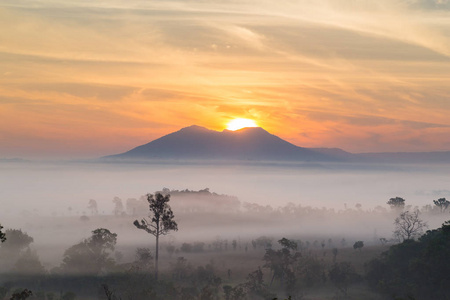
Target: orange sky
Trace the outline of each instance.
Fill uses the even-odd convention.
[[[157,1],[112,0],[102,1],[45,0],[40,1],[4,0],[0,4],[0,157],[87,158],[119,153],[184,127],[195,124],[217,130],[225,129],[227,121],[237,117],[253,119],[268,131],[301,147],[338,147],[351,152],[450,150],[450,1],[442,0],[309,0]]]

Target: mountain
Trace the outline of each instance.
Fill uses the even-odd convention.
[[[326,161],[339,162],[366,163],[380,163],[384,164],[401,163],[413,164],[436,163],[450,164],[450,151],[444,152],[406,152],[362,153],[354,154],[338,148],[307,148],[299,147],[271,134],[262,128],[258,127],[250,127],[235,131],[224,130],[220,132],[193,125],[167,135],[123,153],[100,158],[109,161],[154,160],[210,160],[265,161],[291,161],[314,162]]]
[[[368,162],[389,163],[405,163],[422,164],[427,163],[434,164],[438,163],[449,164],[450,162],[450,151],[438,151],[434,152],[393,152],[371,153],[362,153],[356,154],[359,160]]]
[[[193,125],[167,135],[146,144],[139,146],[124,153],[103,157],[103,159],[112,160],[175,159],[216,160],[249,160],[254,161],[258,160],[273,161],[335,161],[340,160],[333,156],[322,152],[296,146],[274,135],[259,127],[253,127],[245,128],[235,131],[224,130],[221,132],[207,129],[199,126]]]

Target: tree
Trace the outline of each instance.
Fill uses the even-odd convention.
[[[355,250],[358,249],[361,251],[361,250],[364,246],[364,242],[362,241],[358,241],[354,243],[353,247]]]
[[[138,272],[148,272],[153,266],[153,256],[150,249],[148,248],[137,248],[136,251],[135,256],[135,260],[132,267]]]
[[[162,235],[167,235],[171,231],[177,231],[178,229],[177,223],[172,219],[174,219],[174,215],[168,203],[170,200],[170,194],[164,195],[160,193],[156,193],[155,195],[147,194],[147,200],[149,204],[149,208],[150,212],[149,217],[152,219],[149,221],[143,218],[141,221],[135,220],[133,224],[139,229],[141,229],[152,235],[156,237],[155,265],[155,279],[158,280],[159,237]]]
[[[10,299],[11,300],[24,300],[28,298],[33,295],[32,291],[28,290],[29,289],[24,289],[24,290],[13,293]]]
[[[29,247],[30,244],[35,240],[31,237],[20,229],[7,229],[5,232],[5,242],[2,244],[1,249],[3,253],[11,258],[15,257],[16,259],[22,251]]]
[[[43,274],[45,273],[45,269],[41,263],[38,256],[36,252],[31,250],[29,247],[27,250],[22,253],[16,262],[13,269],[16,272],[20,274]]]
[[[122,201],[119,197],[113,197],[115,198],[111,201],[113,202],[115,206],[113,212],[115,216],[117,216],[121,215],[124,211],[124,207]]]
[[[405,199],[400,197],[396,197],[394,198],[390,198],[388,202],[386,203],[393,209],[403,209],[405,205]]]
[[[88,203],[88,209],[90,209],[92,215],[96,215],[98,214],[98,210],[97,201],[93,199],[90,199]]]
[[[352,265],[348,262],[343,262],[339,263],[335,263],[332,267],[329,272],[329,278],[338,289],[346,296],[348,292],[348,286],[357,278],[357,274],[356,274]]]
[[[296,263],[298,259],[301,255],[299,252],[291,253],[291,250],[295,251],[298,247],[297,243],[296,243],[285,238],[281,238],[278,242],[283,248],[279,250],[267,249],[263,259],[266,262],[263,267],[268,268],[272,271],[272,277],[270,285],[272,285],[274,279],[278,279],[283,286],[285,279],[291,279],[295,280],[294,268]]]
[[[6,237],[5,233],[2,232],[3,226],[0,225],[0,240],[2,243],[6,241]]]
[[[433,200],[433,203],[439,208],[442,213],[449,207],[450,203],[450,201],[446,200],[446,198],[440,198],[437,200]]]
[[[423,234],[424,230],[428,227],[426,222],[425,222],[419,218],[420,213],[417,209],[413,212],[405,211],[400,214],[395,220],[394,224],[395,226],[394,235],[399,241],[403,241],[413,239]]]
[[[446,221],[439,229],[429,230],[417,240],[406,240],[401,243],[390,246],[388,251],[383,253],[380,257],[372,260],[366,264],[366,278],[371,286],[389,295],[396,295],[398,299],[449,299],[449,295],[450,253],[450,222]]]
[[[114,264],[114,260],[110,257],[110,253],[114,251],[117,240],[117,234],[111,233],[108,229],[100,228],[93,231],[91,237],[71,247],[65,251],[62,266],[65,270],[77,273],[85,273],[85,272],[97,274],[106,269]]]

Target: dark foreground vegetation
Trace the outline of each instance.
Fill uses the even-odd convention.
[[[404,198],[396,197],[387,201],[392,210],[383,212],[395,217],[391,221],[393,239],[384,237],[369,241],[332,236],[325,238],[326,234],[314,236],[296,235],[256,235],[252,237],[220,238],[197,237],[195,241],[166,241],[160,245],[159,238],[165,235],[171,235],[177,228],[176,218],[177,212],[169,207],[169,190],[149,196],[144,199],[130,201],[127,210],[131,212],[128,218],[120,199],[114,199],[115,207],[113,219],[128,222],[134,229],[133,233],[151,241],[152,248],[144,247],[116,249],[121,236],[115,232],[116,223],[110,222],[110,229],[103,227],[91,230],[91,235],[65,249],[61,260],[51,267],[43,266],[36,251],[29,247],[35,240],[21,229],[5,229],[0,226],[0,261],[2,268],[0,276],[0,299],[31,299],[54,300],[87,299],[148,299],[213,300],[276,299],[450,299],[450,223],[446,222],[438,229],[426,231],[426,223],[421,219],[420,210],[406,211]],[[174,191],[202,201],[202,197],[216,197],[220,200],[216,205],[208,203],[211,208],[217,208],[219,203],[234,213],[237,199],[228,196],[218,195],[203,190],[198,192],[188,191],[182,192]],[[290,205],[283,209],[275,211],[265,207],[265,213],[285,219],[291,215],[303,214],[307,209]],[[446,216],[448,204],[445,199],[440,199],[427,211]],[[193,214],[197,217],[204,213],[207,206],[188,205],[184,202],[184,214]],[[88,205],[92,216],[78,222],[85,225],[95,219],[98,212],[97,204],[91,200]],[[133,223],[133,219],[145,207],[148,217]],[[365,214],[359,206],[354,211],[346,213],[346,217]],[[309,210],[310,214],[331,215],[323,210]],[[103,218],[98,218],[102,223],[109,223]],[[143,229],[147,235],[136,229]],[[142,200],[148,202],[144,207]]]

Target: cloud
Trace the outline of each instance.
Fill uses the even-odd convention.
[[[271,132],[300,144],[320,146],[363,147],[366,143],[374,151],[377,140],[383,149],[388,149],[388,142],[397,149],[410,147],[405,139],[409,138],[416,149],[423,140],[423,148],[440,149],[446,146],[443,137],[449,125],[450,95],[450,21],[448,17],[448,1],[382,0],[378,1],[332,0],[236,0],[223,2],[218,0],[164,1],[121,0],[101,1],[50,0],[40,1],[5,0],[0,5],[0,58],[3,72],[0,76],[0,116],[3,120],[2,127],[17,130],[17,144],[25,144],[22,132],[29,132],[41,136],[63,138],[71,132],[73,138],[86,141],[82,134],[90,133],[93,143],[110,145],[113,136],[118,135],[119,139],[147,141],[188,125],[197,124],[220,130],[226,121],[235,116],[255,118]],[[21,125],[10,116],[27,116]],[[50,115],[50,123],[43,122]]]
[[[51,92],[62,94],[67,94],[81,98],[90,98],[105,101],[114,101],[123,100],[125,97],[130,95],[138,89],[128,86],[106,85],[93,84],[73,83],[68,82],[64,83],[53,82],[51,83],[28,84],[20,85],[17,88],[23,89],[29,91],[34,91],[42,93]]]

